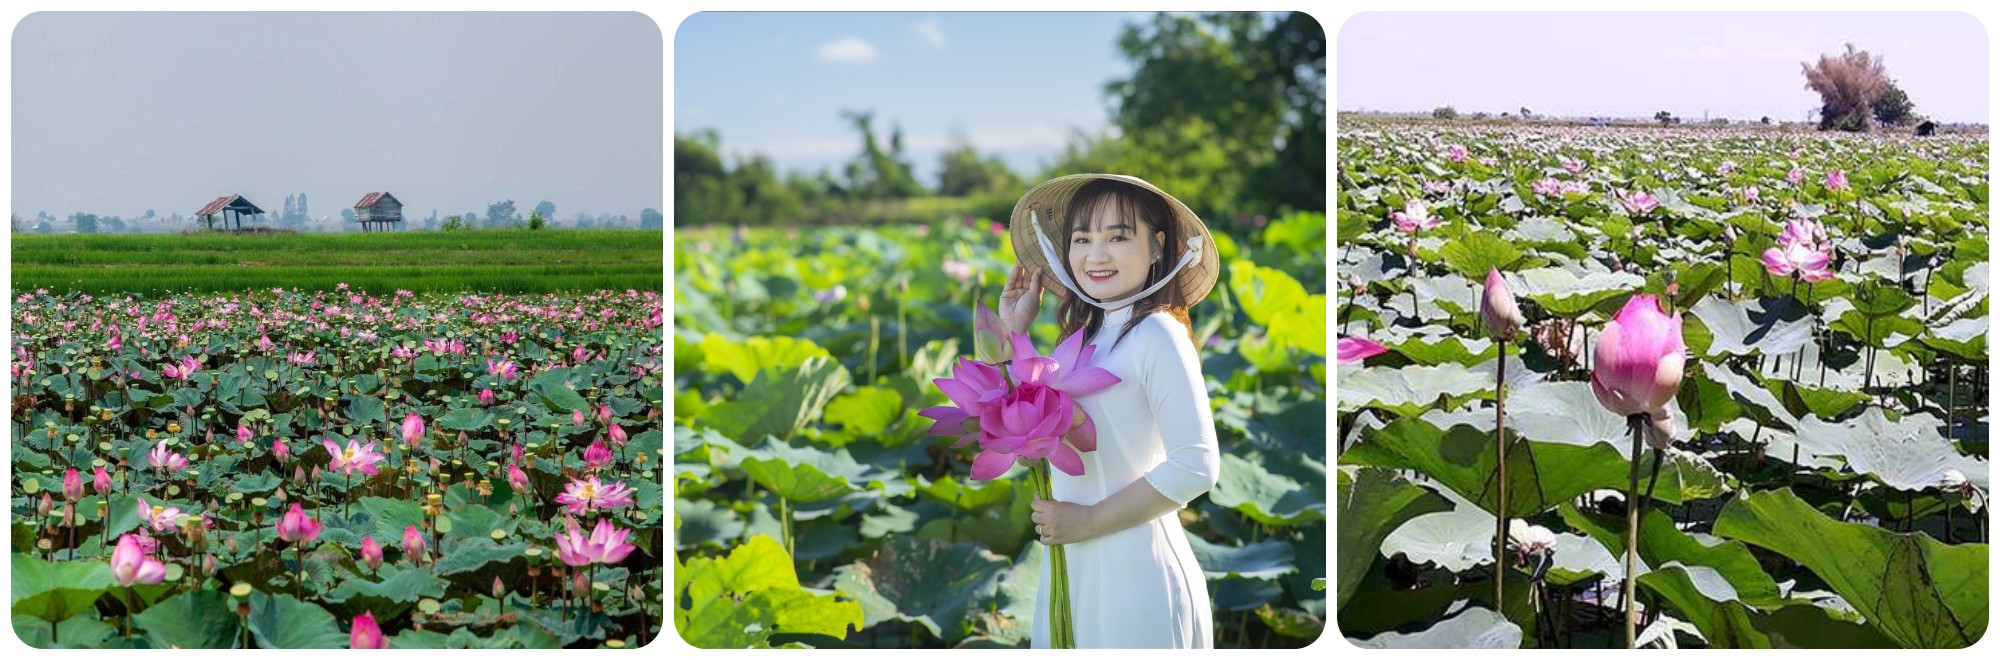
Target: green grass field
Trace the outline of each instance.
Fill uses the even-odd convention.
[[[37,288],[98,294],[227,291],[273,287],[330,288],[341,282],[370,291],[458,292],[463,291],[528,293],[605,289],[662,290],[664,281],[664,236],[661,232],[621,230],[488,230],[445,233],[419,231],[360,234],[226,235],[58,235],[16,234],[11,237],[12,289],[17,292]]]

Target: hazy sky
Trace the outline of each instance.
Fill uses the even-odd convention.
[[[680,135],[711,128],[720,134],[724,155],[766,154],[781,171],[835,169],[861,152],[861,138],[840,110],[874,111],[874,127],[885,148],[891,125],[902,126],[906,153],[921,183],[935,188],[940,157],[953,131],[962,132],[982,155],[1000,154],[1019,175],[1031,176],[1060,153],[1070,128],[1101,130],[1111,122],[1103,85],[1132,71],[1115,42],[1124,24],[1150,22],[1151,13],[1026,13],[868,12],[864,13],[698,13],[681,23],[675,37],[675,132]]]
[[[336,217],[370,191],[390,190],[415,217],[486,210],[487,203],[512,198],[523,216],[541,200],[553,201],[562,219],[579,212],[639,215],[642,208],[663,209],[663,32],[641,13],[47,13],[29,15],[13,32],[13,210],[30,219],[40,210],[63,217],[74,211],[135,217],[147,210],[188,214],[219,195],[240,193],[271,213],[279,212],[288,193],[306,192],[312,215]]]
[[[1449,104],[1462,111],[1512,112],[1524,106],[1539,114],[1570,116],[1648,116],[1662,109],[1688,119],[1711,115],[1753,120],[1763,116],[1799,122],[1819,99],[1805,87],[1800,64],[1843,49],[1846,42],[1884,57],[1886,69],[1914,102],[1918,113],[1943,121],[1988,122],[1988,38],[1978,18],[1966,13],[1593,13],[1525,12],[1521,13],[1361,13],[1338,28],[1335,105],[1342,110],[1425,111]]]

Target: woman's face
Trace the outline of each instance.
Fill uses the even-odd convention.
[[[1090,216],[1090,226],[1075,228],[1071,234],[1068,258],[1070,270],[1084,293],[1100,301],[1120,300],[1141,290],[1147,285],[1146,278],[1153,263],[1156,244],[1164,240],[1164,232],[1154,231],[1152,240],[1144,240],[1141,232],[1147,227],[1139,218],[1127,216],[1113,198],[1106,197]]]

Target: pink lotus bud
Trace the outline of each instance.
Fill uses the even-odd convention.
[[[597,417],[600,423],[605,424],[610,424],[613,417],[613,412],[608,404],[600,404],[597,410]]]
[[[610,464],[613,458],[611,453],[602,442],[594,442],[584,451],[584,459],[589,469],[596,470]]]
[[[495,400],[494,392],[489,388],[481,390],[476,399],[483,405],[489,406],[494,404]]]
[[[1489,337],[1503,342],[1511,339],[1526,321],[1508,285],[1496,269],[1490,268],[1480,302],[1479,317]]]
[[[1337,362],[1342,363],[1349,363],[1358,362],[1367,358],[1388,351],[1386,347],[1374,341],[1361,337],[1342,337],[1337,340]]]
[[[404,552],[406,556],[415,559],[424,555],[426,548],[424,537],[414,524],[406,527],[403,537]]]
[[[248,444],[252,439],[253,435],[250,429],[240,422],[236,432],[236,437],[240,443]]]
[[[93,486],[95,493],[101,495],[109,492],[112,488],[112,480],[110,475],[103,466],[95,467],[93,482]]]
[[[621,446],[625,444],[628,439],[627,435],[620,425],[612,424],[607,433],[607,434],[614,443]]]
[[[383,550],[373,539],[371,535],[365,537],[361,547],[361,559],[372,570],[378,570],[383,561]]]
[[[425,426],[423,420],[414,412],[410,412],[402,422],[402,438],[405,443],[413,447],[419,444],[425,432]]]
[[[48,516],[53,509],[53,500],[49,493],[44,492],[40,500],[37,510],[39,515],[44,517]]]
[[[513,461],[518,462],[522,461],[524,458],[524,447],[518,442],[511,443],[510,454]]]
[[[281,464],[285,464],[289,463],[292,453],[287,443],[281,438],[274,438],[272,450],[273,456],[276,457]]]
[[[572,425],[581,425],[585,423],[586,419],[584,413],[580,410],[572,411]]]
[[[513,488],[518,491],[527,489],[529,484],[528,477],[518,464],[510,463],[507,467],[508,472],[507,477],[507,483]]]
[[[982,301],[977,307],[975,313],[975,359],[991,364],[998,364],[1012,360],[1012,344],[1007,340],[1008,334],[1001,319]]]
[[[166,571],[163,562],[148,555],[139,538],[132,534],[126,534],[121,536],[112,555],[110,565],[114,579],[120,584],[128,587],[134,584],[157,584],[163,581]]]
[[[382,633],[372,613],[366,611],[353,619],[350,641],[350,649],[385,649],[389,647],[388,639]]]
[[[83,483],[78,470],[73,467],[67,469],[62,480],[62,491],[67,501],[74,502],[81,498],[83,494]]]
[[[310,542],[316,539],[323,529],[322,523],[306,515],[299,503],[292,503],[291,507],[278,523],[277,528],[277,534],[281,539],[297,543]]]
[[[1678,312],[1670,317],[1663,313],[1655,296],[1648,294],[1633,295],[1601,333],[1595,348],[1591,378],[1593,393],[1605,408],[1621,416],[1648,414],[1656,420],[1669,418],[1672,412],[1664,406],[1678,390],[1682,378],[1686,348],[1683,342],[1681,318]]]

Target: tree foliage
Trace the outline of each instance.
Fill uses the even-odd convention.
[[[1872,104],[1872,109],[1876,121],[1885,126],[1899,126],[1911,123],[1914,118],[1914,105],[1906,94],[1892,79],[1886,86],[1880,95],[1876,97]]]
[[[1872,105],[1890,85],[1882,59],[1849,43],[1844,53],[1838,56],[1822,55],[1816,63],[1801,63],[1806,80],[1806,88],[1821,96],[1819,129],[1861,132],[1872,130],[1875,120]]]

